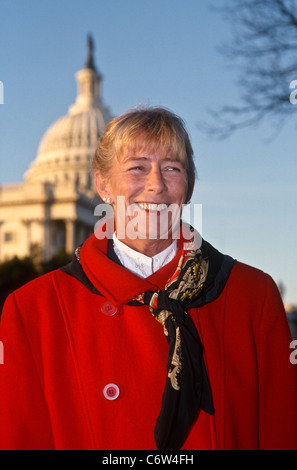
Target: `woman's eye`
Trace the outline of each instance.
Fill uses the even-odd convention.
[[[135,171],[133,170],[140,171],[144,169],[144,168],[140,166],[136,166],[128,169],[130,170],[128,171]]]
[[[171,166],[170,167],[166,167],[165,170],[168,171],[175,171],[180,172],[181,170],[180,168]]]

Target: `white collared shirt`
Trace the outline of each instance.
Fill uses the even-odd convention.
[[[140,277],[145,278],[149,276],[168,263],[174,258],[177,252],[177,240],[174,240],[171,245],[161,252],[152,257],[147,256],[139,252],[132,249],[118,239],[114,232],[113,236],[114,250],[119,259],[124,267],[136,274]]]

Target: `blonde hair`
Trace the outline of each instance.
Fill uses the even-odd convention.
[[[93,170],[98,172],[105,177],[109,177],[114,159],[115,157],[120,158],[127,152],[135,154],[148,148],[153,151],[160,147],[172,160],[177,160],[182,162],[188,174],[188,181],[194,182],[196,172],[193,157],[193,151],[188,134],[185,128],[183,121],[176,115],[167,109],[158,107],[159,108],[139,108],[133,109],[113,119],[106,127],[104,132],[99,140],[96,152],[93,158]]]

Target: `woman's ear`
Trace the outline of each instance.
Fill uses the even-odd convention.
[[[102,176],[98,171],[95,172],[94,181],[97,192],[103,201],[109,204],[113,202],[109,182],[107,178]]]

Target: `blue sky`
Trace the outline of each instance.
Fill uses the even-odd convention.
[[[66,113],[76,97],[76,83],[73,74],[83,67],[86,55],[86,40],[88,32],[92,34],[95,42],[95,59],[97,67],[103,76],[102,91],[103,100],[114,116],[138,104],[162,105],[174,111],[184,119],[191,137],[199,176],[192,202],[203,205],[203,236],[220,250],[269,273],[277,283],[281,281],[286,289],[284,301],[297,304],[297,256],[296,243],[297,225],[296,152],[295,147],[297,114],[294,122],[294,114],[278,134],[268,123],[240,131],[224,141],[211,140],[199,129],[199,123],[208,119],[208,108],[217,109],[222,105],[239,103],[241,90],[236,85],[238,70],[219,53],[218,48],[230,38],[230,25],[209,7],[217,1],[205,0],[72,0],[0,0],[1,21],[0,36],[0,80],[4,85],[4,104],[0,105],[0,183],[21,181],[30,163],[35,158],[40,139],[50,124]],[[288,99],[291,91],[288,84]]]

